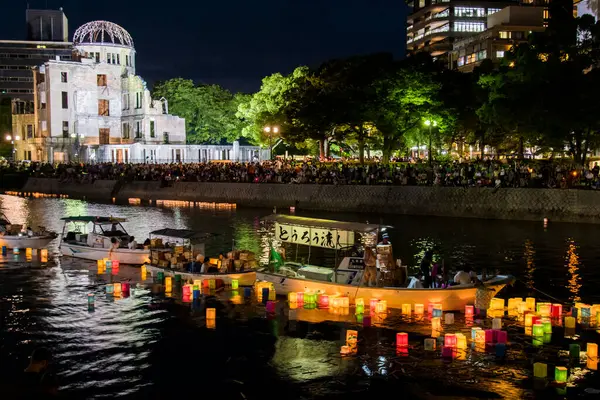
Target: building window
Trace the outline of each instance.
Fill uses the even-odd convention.
[[[425,0],[419,0],[419,8],[421,8],[425,7]]]
[[[95,54],[95,59],[96,63],[100,63],[100,54],[101,53],[97,52]]]
[[[41,122],[41,127],[42,131],[47,131],[47,122],[48,121],[44,120],[42,121]]]
[[[503,51],[496,51],[496,58],[502,58],[504,57],[504,53],[506,52]]]
[[[69,136],[69,122],[67,121],[63,121],[62,124],[62,134],[63,138],[68,138]]]
[[[482,50],[477,53],[477,61],[480,61],[485,59],[486,57],[487,59],[487,52],[486,50]]]
[[[117,52],[116,57],[116,62],[119,66],[120,64],[120,56]]]
[[[476,53],[472,53],[466,57],[466,64],[470,64],[475,62],[476,60]]]
[[[136,130],[135,134],[138,139],[142,137],[142,122],[140,121],[136,121]]]
[[[108,145],[110,142],[110,129],[108,128],[100,128],[99,131],[99,144],[102,145]]]
[[[169,135],[166,131],[163,136],[164,145],[165,144],[169,144]]]
[[[150,136],[151,138],[155,138],[155,122],[154,120],[150,120]]]
[[[122,109],[125,110],[129,110],[130,106],[129,101],[129,95],[128,93],[124,93],[122,97]]]
[[[61,72],[61,81],[62,83],[66,83],[68,82],[67,77],[67,72]]]
[[[130,66],[129,57],[128,55],[125,55],[125,60],[126,66]]]
[[[26,134],[28,139],[30,139],[34,137],[34,134],[33,125],[27,125],[26,130]]]
[[[62,108],[64,109],[68,109],[68,92],[62,92]]]
[[[102,100],[98,100],[98,115],[107,117],[110,116],[109,105],[109,100],[101,99]]]
[[[499,34],[499,38],[502,39],[510,39],[511,37],[511,32],[504,31],[500,31]]]
[[[449,16],[449,9],[447,9],[443,11],[433,15],[432,18],[444,18]]]
[[[486,15],[490,15],[500,11],[502,10],[499,8],[488,8],[488,14]]]
[[[130,139],[130,124],[128,123],[123,123],[122,130],[122,135],[123,139]]]
[[[549,19],[549,11],[548,9],[544,9],[543,12],[543,19]]]
[[[142,108],[142,92],[136,92],[136,109],[138,109]]]
[[[486,13],[484,8],[462,7],[455,7],[454,10],[454,16],[461,17],[485,17]]]
[[[485,23],[483,22],[474,22],[456,21],[458,22],[454,22],[453,29],[457,32],[481,32],[485,30]]]
[[[107,78],[106,74],[98,74],[97,77],[97,86],[103,86],[103,87],[107,86]]]

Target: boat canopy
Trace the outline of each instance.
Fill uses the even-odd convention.
[[[387,228],[393,228],[390,226],[384,226],[376,224],[371,224],[352,222],[339,221],[313,218],[285,215],[272,214],[262,219],[266,221],[276,222],[280,224],[292,225],[299,227],[318,228],[332,230],[339,230],[366,233],[373,233],[384,227]]]
[[[124,218],[106,217],[92,216],[72,216],[61,218],[61,220],[68,222],[79,222],[99,224],[118,223],[128,221]]]
[[[185,229],[177,229],[165,228],[151,232],[150,231],[150,235],[171,237],[174,238],[182,239],[196,242],[205,240],[214,235],[209,233],[191,230]]]

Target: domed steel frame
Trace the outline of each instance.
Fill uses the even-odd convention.
[[[75,46],[83,44],[112,44],[134,48],[133,40],[129,33],[125,29],[118,25],[107,21],[93,21],[80,26],[75,32],[73,38],[73,43]]]

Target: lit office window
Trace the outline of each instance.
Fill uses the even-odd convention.
[[[503,51],[496,51],[496,58],[502,58],[504,57],[504,53],[506,52]]]
[[[458,21],[453,23],[453,30],[457,32],[481,32],[485,30],[485,23],[483,22],[472,22]]]
[[[500,11],[502,10],[499,8],[488,8],[488,12],[487,15],[490,15]]]
[[[484,8],[462,7],[455,7],[454,10],[454,16],[461,17],[485,17],[486,13]]]

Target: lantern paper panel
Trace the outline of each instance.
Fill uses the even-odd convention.
[[[206,319],[216,319],[216,309],[214,308],[207,308],[206,311]]]
[[[567,381],[567,377],[568,371],[566,367],[561,367],[557,366],[556,368],[555,366],[555,381],[559,383],[564,383]]]
[[[474,306],[472,305],[466,305],[465,308],[465,316],[473,316],[474,314]]]
[[[590,360],[593,362],[597,362],[598,360],[598,345],[595,343],[587,343],[586,351],[588,360]]]
[[[422,304],[415,304],[414,311],[414,312],[416,315],[420,315],[424,314],[424,305]]]
[[[544,331],[543,326],[542,324],[534,324],[533,327],[532,333],[534,337],[541,337],[544,335]]]
[[[547,376],[547,364],[539,362],[535,362],[537,363],[534,363],[534,377],[536,378],[545,379]]]
[[[404,347],[408,346],[408,333],[400,332],[396,334],[396,346],[399,347]]]

